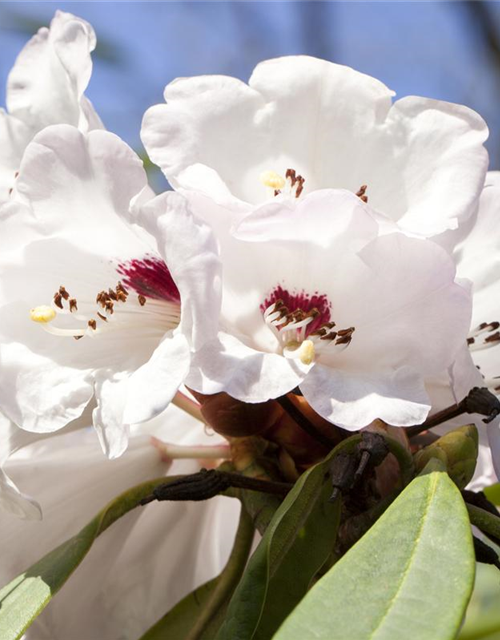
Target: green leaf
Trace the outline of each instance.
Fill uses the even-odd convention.
[[[484,616],[483,619],[476,621],[474,625],[466,625],[458,637],[458,640],[500,640],[500,615],[489,614],[488,616]]]
[[[445,473],[435,472],[417,478],[410,484],[366,534],[311,590],[280,628],[273,640],[302,640],[309,637],[318,640],[344,640],[348,638],[368,640],[392,640],[402,638],[417,638],[421,640],[451,640],[456,637],[473,587],[475,563],[471,532],[466,509],[458,489]]]
[[[325,483],[325,476],[328,466],[329,458],[302,475],[278,509],[258,547],[253,555],[229,605],[224,623],[216,640],[249,640],[255,637],[269,638],[274,630],[305,593],[311,579],[328,557],[334,545],[339,516],[338,500],[336,505],[328,503],[327,498],[331,490]]]
[[[167,638],[189,640],[212,640],[221,626],[229,599],[243,572],[250,552],[255,530],[252,520],[246,511],[242,508],[239,525],[234,546],[226,566],[220,575],[189,594],[155,624],[140,640],[163,640]]]
[[[476,566],[476,576],[473,594],[469,603],[464,624],[458,636],[459,640],[500,640],[500,583],[498,570],[495,566],[479,563]]]
[[[18,640],[33,621],[41,612],[78,566],[90,549],[95,539],[99,535],[118,519],[137,506],[157,486],[176,479],[180,476],[173,476],[168,478],[164,477],[141,484],[125,492],[112,501],[89,523],[77,534],[49,553],[31,567],[0,590],[0,640]]]
[[[496,516],[481,508],[467,503],[467,508],[470,520],[471,523],[479,528],[483,532],[491,536],[498,541],[500,541],[500,513]]]
[[[496,483],[484,489],[484,493],[488,500],[497,506],[500,505],[500,483]]]
[[[217,577],[205,583],[182,599],[179,603],[142,636],[140,640],[164,640],[169,637],[174,638],[180,638],[184,639],[192,627],[193,623],[204,609],[212,596],[220,580],[220,576]]]

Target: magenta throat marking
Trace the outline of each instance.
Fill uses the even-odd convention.
[[[179,304],[180,302],[180,295],[168,268],[164,261],[159,258],[152,256],[148,256],[142,259],[133,259],[119,265],[117,269],[118,273],[123,277],[123,284],[135,290],[138,294],[151,299],[162,300]]]
[[[262,313],[273,304],[280,300],[285,305],[290,313],[300,310],[306,314],[314,309],[319,313],[307,326],[305,330],[305,338],[316,331],[331,320],[331,305],[326,295],[317,293],[310,295],[303,291],[299,293],[292,293],[278,285],[274,289],[260,306]]]

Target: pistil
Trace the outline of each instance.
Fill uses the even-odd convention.
[[[312,364],[320,353],[326,348],[334,348],[336,352],[342,351],[350,344],[355,327],[342,330],[334,331],[335,322],[325,322],[313,331],[309,331],[313,324],[317,326],[316,320],[322,315],[319,309],[315,307],[306,312],[299,308],[291,312],[280,298],[268,306],[263,313],[264,320],[273,332],[281,345],[283,355],[288,358],[300,360],[303,364],[308,365]]]

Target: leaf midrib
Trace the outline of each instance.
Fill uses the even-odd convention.
[[[418,553],[418,547],[424,530],[426,525],[426,517],[430,508],[431,502],[435,494],[438,481],[438,478],[430,477],[432,483],[427,497],[425,507],[422,514],[422,518],[419,530],[415,540],[414,551],[411,555],[403,572],[402,572],[400,581],[397,590],[389,602],[386,611],[375,628],[370,635],[370,639],[375,639],[378,632],[392,609],[395,602],[402,590],[412,567],[414,561]]]

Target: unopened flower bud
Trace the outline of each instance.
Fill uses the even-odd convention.
[[[414,458],[416,469],[420,472],[431,458],[436,458],[443,462],[449,475],[458,487],[462,490],[471,480],[475,470],[478,453],[478,435],[476,425],[470,424],[454,430],[441,437],[432,444],[417,452]]]

